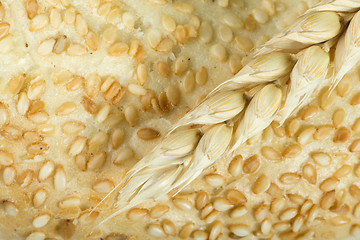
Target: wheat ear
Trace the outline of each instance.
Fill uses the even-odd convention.
[[[253,52],[254,60],[249,62],[239,74],[215,88],[205,99],[174,126],[155,149],[136,164],[128,173],[125,178],[112,192],[120,189],[117,200],[119,209],[113,214],[106,218],[103,222],[131,207],[148,200],[155,200],[176,188],[178,192],[194,179],[201,174],[203,170],[211,165],[223,156],[233,154],[237,147],[251,136],[263,131],[276,117],[283,121],[307,101],[321,82],[325,81],[329,66],[329,54],[314,44],[321,44],[330,40],[335,42],[345,26],[346,22],[340,15],[344,12],[356,11],[360,6],[360,1],[331,1],[322,6],[327,11],[322,11],[320,5],[309,11],[284,33],[273,38],[262,47]],[[287,86],[288,90],[283,97],[281,89]],[[285,52],[298,53],[294,57]],[[245,91],[249,88],[253,88],[250,93]]]

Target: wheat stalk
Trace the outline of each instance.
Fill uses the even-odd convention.
[[[175,189],[179,192],[206,169],[222,157],[232,155],[237,148],[248,139],[264,130],[275,118],[282,123],[292,114],[309,100],[312,94],[326,78],[329,68],[330,60],[328,52],[329,47],[336,43],[339,36],[349,20],[351,21],[345,34],[337,44],[343,44],[344,54],[338,58],[338,63],[342,65],[332,84],[336,86],[338,79],[352,68],[346,59],[357,51],[359,12],[353,17],[347,13],[356,12],[360,7],[360,1],[350,0],[333,0],[309,10],[293,25],[286,31],[276,36],[260,48],[256,49],[251,55],[253,59],[235,76],[217,87],[197,106],[176,123],[153,151],[138,162],[127,174],[124,180],[117,185],[103,200],[113,192],[120,188],[117,200],[117,211],[100,223],[101,224],[125,210],[145,201],[158,199]],[[281,90],[286,86],[287,90],[284,97]],[[318,45],[313,44],[323,44],[324,50]]]

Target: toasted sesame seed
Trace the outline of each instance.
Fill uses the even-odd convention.
[[[245,215],[248,211],[248,210],[245,206],[241,205],[239,206],[237,206],[230,210],[232,211],[229,212],[229,216],[232,218],[238,218]]]
[[[267,160],[276,161],[280,161],[282,160],[282,156],[278,151],[273,148],[269,146],[266,146],[261,149],[261,153]]]
[[[69,25],[70,25],[74,24],[76,16],[76,9],[72,7],[70,7],[66,9],[64,13],[64,17],[63,18],[65,23]]]
[[[313,136],[316,131],[316,128],[314,126],[310,126],[302,130],[299,134],[297,138],[297,141],[300,143],[298,144],[305,145],[310,143],[314,140]]]
[[[133,14],[129,12],[124,12],[122,15],[122,21],[127,30],[133,30],[135,26],[135,22],[136,20],[134,14]]]
[[[251,14],[247,16],[243,24],[244,25],[246,30],[250,32],[254,31],[257,27],[256,22],[252,14]]]
[[[353,224],[350,229],[350,234],[353,236],[359,236],[360,234],[360,225],[356,224]]]
[[[81,122],[69,121],[70,122],[66,122],[62,127],[62,132],[67,135],[77,135],[87,127],[82,123]]]
[[[205,176],[205,180],[210,186],[215,187],[219,187],[223,185],[225,181],[225,179],[222,175],[216,174],[209,174]]]
[[[10,26],[10,24],[6,22],[0,22],[0,39],[1,39],[6,36],[9,32]]]
[[[188,68],[190,63],[190,59],[187,57],[183,55],[181,56],[179,56],[174,62],[173,70],[176,75],[182,75]]]
[[[172,6],[174,9],[174,10],[184,14],[189,14],[193,12],[194,8],[191,4],[187,3],[177,3],[172,5]]]
[[[255,219],[259,222],[261,222],[265,219],[268,214],[268,206],[264,204],[261,204],[260,206],[255,209],[254,214]]]
[[[321,94],[320,99],[320,106],[323,110],[327,110],[330,106],[332,106],[335,100],[335,96],[334,92],[330,93],[327,89],[327,91],[325,91]]]
[[[137,133],[138,137],[143,140],[152,140],[159,137],[160,135],[160,133],[158,131],[151,128],[142,128],[137,131]]]
[[[11,216],[16,217],[18,215],[19,211],[18,207],[12,202],[8,201],[4,201],[2,205],[3,205],[6,215],[7,214]]]
[[[26,240],[45,240],[46,235],[42,232],[35,231],[35,232],[30,233],[26,238]]]
[[[360,199],[360,189],[357,185],[353,184],[349,187],[349,192],[352,197],[359,201]]]
[[[234,37],[234,35],[231,29],[231,28],[226,25],[220,25],[218,28],[218,35],[219,37],[223,42],[228,43],[232,42],[232,41]]]
[[[11,166],[8,166],[4,168],[3,173],[3,178],[5,185],[11,185],[15,180],[17,172],[16,171],[15,167]]]
[[[49,14],[50,20],[50,24],[53,28],[58,29],[60,26],[62,22],[62,18],[60,13],[56,8],[52,8],[50,11],[50,16]]]
[[[202,43],[207,43],[211,42],[211,41],[213,37],[213,30],[211,24],[207,21],[203,21],[201,24],[199,31],[199,38]]]
[[[350,104],[354,106],[360,104],[360,93],[356,93],[358,94],[354,95],[350,102]]]
[[[302,175],[308,182],[312,184],[316,184],[317,178],[317,174],[316,170],[314,166],[309,164],[307,164],[303,167],[302,174]]]
[[[18,184],[23,188],[27,187],[28,186],[32,183],[34,176],[34,171],[32,170],[27,170],[25,171],[19,175],[18,179],[17,180]]]
[[[175,20],[171,17],[165,14],[163,14],[161,19],[162,25],[165,30],[169,32],[174,32],[176,28],[176,24]]]
[[[36,15],[38,10],[38,4],[36,0],[27,0],[25,3],[25,7],[27,15],[27,16],[29,19],[33,19]]]
[[[36,142],[35,143],[31,143],[31,144],[27,146],[27,152],[32,155],[41,155],[45,153],[49,148],[49,147],[46,143]]]
[[[42,214],[37,216],[33,219],[32,223],[35,228],[40,228],[44,226],[49,222],[50,218],[50,214],[46,213],[44,214]]]
[[[286,202],[284,198],[282,197],[280,198],[274,198],[271,203],[270,206],[270,212],[276,214],[278,214],[284,207]]]
[[[69,91],[75,91],[81,89],[83,86],[84,78],[81,76],[73,76],[73,78],[67,83],[66,84],[66,89]]]
[[[331,177],[326,179],[320,184],[319,188],[324,192],[328,192],[334,190],[339,182],[339,178],[338,180],[336,177]]]
[[[13,35],[9,34],[8,35],[1,39],[0,40],[0,53],[7,53],[11,51],[13,47],[14,42],[14,38]]]
[[[190,222],[186,224],[181,228],[181,230],[179,232],[179,236],[181,239],[185,239],[189,237],[191,234],[195,226],[195,224],[191,222]]]
[[[305,199],[302,195],[296,194],[287,194],[288,199],[293,203],[297,205],[302,205],[304,203]]]
[[[34,194],[33,199],[33,203],[34,207],[38,208],[38,207],[42,206],[45,202],[47,198],[48,194],[48,192],[44,189],[41,189],[37,190]]]
[[[350,146],[349,149],[350,152],[360,152],[360,139],[357,139],[353,141]]]
[[[136,109],[133,105],[129,105],[125,107],[124,114],[126,120],[129,124],[132,128],[133,127],[137,124],[138,118],[138,114]]]
[[[75,43],[71,43],[67,49],[67,51],[68,55],[73,56],[80,56],[84,55],[87,51],[87,50],[83,45]]]
[[[77,207],[79,206],[81,202],[80,197],[74,196],[70,197],[68,197],[60,201],[58,205],[61,208],[72,208]]]
[[[174,85],[169,85],[166,91],[166,94],[167,98],[169,101],[173,106],[177,106],[179,103],[181,98],[179,89],[175,86]]]
[[[328,125],[326,125],[322,126],[318,127],[318,128],[314,134],[314,136],[313,136],[315,140],[322,140],[328,138],[332,133],[334,129],[333,127]]]
[[[50,177],[54,171],[55,167],[55,165],[52,161],[48,161],[40,168],[38,177],[39,181],[43,181]]]
[[[78,34],[80,34],[82,36],[86,35],[88,32],[88,26],[86,21],[81,14],[77,14],[75,20],[75,28]]]
[[[200,214],[200,219],[205,219],[206,215],[207,216],[214,210],[213,207],[212,203],[209,203],[207,204],[201,209]]]
[[[85,36],[84,37],[86,46],[93,51],[96,51],[98,49],[99,39],[98,41],[98,36],[93,32],[89,30],[87,35]]]
[[[187,211],[191,210],[192,206],[192,203],[188,199],[181,197],[175,197],[173,200],[174,205],[178,208],[182,210]]]
[[[335,200],[335,190],[331,190],[333,191],[325,192],[320,200],[320,204],[319,204],[322,209],[326,210],[328,209],[334,204]]]
[[[294,158],[298,156],[301,152],[302,150],[301,145],[297,144],[292,144],[285,148],[285,149],[282,154],[283,157],[288,158]]]
[[[321,152],[317,152],[312,154],[311,153],[311,157],[317,165],[324,167],[329,166],[332,160],[329,154]]]
[[[250,174],[255,173],[260,166],[260,160],[258,156],[259,155],[253,155],[253,156],[245,160],[243,164],[243,172],[247,174]]]
[[[86,111],[91,114],[93,114],[97,113],[98,109],[97,105],[89,98],[85,96],[83,96],[81,102],[81,103],[85,110]]]
[[[69,239],[74,235],[75,231],[75,226],[72,221],[67,219],[68,220],[61,220],[56,227],[57,232],[61,237],[65,239]]]
[[[224,211],[226,211],[233,207],[233,205],[230,201],[223,197],[219,197],[215,199],[213,205],[215,210],[223,212]]]
[[[101,168],[102,168],[106,161],[106,153],[101,151],[101,152],[94,153],[89,159],[89,161],[87,163],[87,168],[90,170],[97,170]]]
[[[236,54],[232,54],[229,58],[229,67],[232,74],[236,74],[237,73],[241,70],[242,66],[241,60],[243,59],[239,56],[241,55]]]
[[[240,36],[236,36],[235,39],[235,43],[238,49],[243,52],[246,53],[250,52],[250,51],[254,46],[253,42],[248,38],[246,37]]]
[[[188,70],[185,74],[182,79],[182,88],[184,92],[185,93],[189,93],[194,90],[195,84],[195,74],[193,70]]]
[[[209,235],[206,231],[200,230],[195,230],[192,234],[193,239],[200,240],[204,240],[208,239]]]
[[[197,195],[195,199],[195,208],[199,210],[203,208],[204,206],[205,208],[205,205],[209,203],[209,194],[203,191],[200,191]]]
[[[287,221],[292,219],[297,215],[298,211],[296,208],[289,208],[285,209],[279,216],[279,219],[282,221]]]
[[[234,176],[238,176],[241,172],[241,168],[242,168],[241,164],[242,160],[243,160],[241,155],[239,155],[235,157],[230,163],[228,169],[229,173]]]
[[[226,49],[224,46],[218,43],[212,45],[210,49],[210,54],[214,59],[219,61],[222,62],[226,61],[228,56]]]
[[[228,13],[223,16],[223,22],[230,27],[234,29],[242,29],[244,26],[244,24],[240,18],[236,15],[232,13]]]
[[[342,127],[338,129],[335,134],[333,141],[336,143],[341,143],[345,142],[349,139],[351,135],[351,131],[347,128],[346,127]]]
[[[252,189],[253,193],[258,194],[265,192],[269,189],[271,182],[269,178],[265,175],[262,175],[257,179],[253,185]]]
[[[208,214],[204,219],[205,223],[208,224],[212,223],[218,218],[221,213],[220,211],[214,210]]]
[[[129,210],[127,214],[127,218],[133,221],[138,221],[144,219],[145,216],[148,215],[149,211],[147,209],[143,208],[133,208]]]
[[[245,237],[249,235],[250,233],[250,229],[248,225],[242,224],[234,224],[229,226],[229,230],[237,236],[240,237]]]
[[[151,209],[149,213],[151,218],[152,218],[156,219],[161,217],[165,215],[169,210],[169,207],[166,205],[157,205]]]
[[[3,21],[5,18],[6,13],[5,8],[1,2],[0,5],[0,21]]]
[[[281,175],[279,179],[281,183],[288,185],[289,184],[294,184],[298,182],[299,182],[300,178],[300,176],[296,173],[292,173],[288,172],[290,173],[285,173]]]
[[[114,183],[112,181],[108,180],[103,180],[101,181],[100,181],[94,184],[92,187],[93,190],[99,193],[109,193],[114,187]]]
[[[65,171],[63,167],[62,166],[58,166],[56,169],[54,176],[54,186],[56,190],[61,191],[65,190],[67,184]]]

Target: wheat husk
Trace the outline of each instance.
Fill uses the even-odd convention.
[[[253,54],[253,56],[257,56],[263,54],[273,51],[282,51],[295,52],[315,44],[321,43],[329,40],[335,37],[340,33],[341,33],[343,20],[338,13],[330,11],[321,11],[317,12],[310,12],[302,16],[286,31],[278,35],[266,42],[264,46],[256,50]]]
[[[360,1],[358,0],[330,0],[320,3],[307,11],[305,14],[310,12],[323,11],[343,12],[345,13],[358,11],[360,9],[359,4],[360,6]]]
[[[255,94],[253,98],[250,102],[242,119],[239,120],[239,124],[234,134],[233,140],[231,148],[229,152],[232,153],[242,144],[248,139],[263,131],[267,126],[269,126],[274,119],[277,112],[279,108],[281,103],[282,95],[281,89],[274,84],[268,84]]]
[[[281,124],[295,111],[302,107],[310,98],[313,93],[320,85],[325,79],[328,71],[330,59],[329,54],[323,50],[318,46],[312,46],[298,53],[299,58],[292,71],[290,77],[290,81],[288,91],[286,95],[286,99],[284,105],[280,110],[279,115],[277,119]]]
[[[355,66],[359,63],[360,59],[360,17],[360,12],[357,12],[353,17],[345,33],[339,40],[337,45],[335,63],[335,67],[336,71],[334,79],[330,90],[333,90],[344,76],[348,72]]]

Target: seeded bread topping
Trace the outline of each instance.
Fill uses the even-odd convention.
[[[124,178],[126,173],[141,158],[157,145],[168,129],[217,85],[236,74],[242,67],[242,58],[273,35],[294,22],[296,17],[318,1],[226,0],[169,2],[165,0],[129,1],[98,1],[37,0],[13,1],[0,0],[0,78],[1,100],[0,109],[1,139],[0,160],[1,182],[0,239],[239,239],[355,239],[359,238],[360,192],[357,184],[360,173],[358,162],[359,141],[357,136],[360,126],[356,109],[359,102],[358,74],[350,73],[343,78],[333,93],[329,94],[326,83],[313,94],[316,98],[282,125],[275,121],[262,132],[249,139],[236,150],[237,156],[230,159],[221,159],[203,173],[176,196],[172,193],[156,201],[149,201],[136,206],[97,227],[100,222],[116,210],[116,196],[111,196],[90,212]]]

